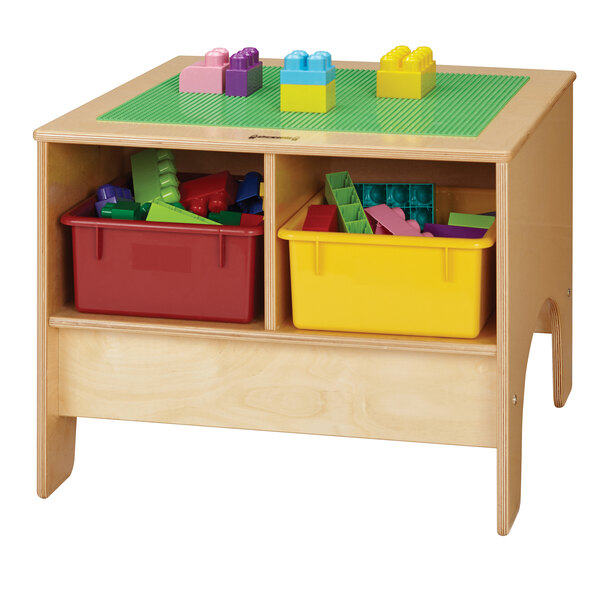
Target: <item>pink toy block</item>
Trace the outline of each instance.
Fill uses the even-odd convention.
[[[223,48],[216,48],[206,53],[204,60],[199,61],[183,69],[180,74],[179,79],[179,92],[207,93],[222,94],[225,90],[225,86],[226,72],[229,67],[229,54],[227,49]]]
[[[417,236],[428,237],[434,237],[429,232],[421,234],[418,222],[414,220],[406,220],[404,211],[400,207],[392,208],[384,204],[378,205],[366,208],[365,212],[369,218],[377,222],[374,234],[385,235]]]

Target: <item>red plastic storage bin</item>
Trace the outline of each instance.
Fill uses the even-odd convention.
[[[90,197],[63,215],[60,223],[72,227],[75,304],[79,311],[101,313],[245,323],[252,321],[263,296],[263,225],[248,227],[161,223],[97,218],[95,212],[95,197]]]

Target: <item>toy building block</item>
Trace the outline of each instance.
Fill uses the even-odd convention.
[[[326,113],[336,105],[335,80],[324,86],[314,85],[296,85],[282,84],[280,88],[281,112],[288,112]]]
[[[355,186],[364,208],[381,204],[386,204],[392,208],[398,207],[402,209],[409,219],[416,220],[423,230],[425,223],[433,223],[435,211],[435,193],[434,184],[377,183],[356,183]]]
[[[143,220],[144,216],[139,203],[131,200],[125,200],[123,201],[118,201],[114,203],[109,202],[102,208],[101,215],[104,218],[108,218],[124,220]]]
[[[448,221],[448,225],[454,225],[458,226],[489,229],[495,220],[495,216],[472,214],[467,214],[451,212]]]
[[[219,223],[223,225],[230,225],[239,226],[241,222],[242,213],[238,212],[228,211],[223,211],[215,213],[212,212],[208,213],[208,219]]]
[[[432,233],[434,237],[458,238],[469,239],[475,239],[482,238],[487,231],[487,229],[481,228],[457,226],[452,225],[436,224],[426,223],[423,231]]]
[[[256,214],[262,212],[263,208],[263,202],[260,193],[260,184],[262,181],[262,175],[257,172],[248,172],[239,184],[234,207],[242,213]]]
[[[127,188],[114,186],[110,184],[106,184],[97,189],[97,200],[95,204],[97,217],[102,217],[102,208],[108,203],[115,203],[118,201],[132,201],[133,197],[130,189]]]
[[[381,58],[380,63],[380,68],[377,72],[377,97],[421,99],[435,87],[436,77],[436,66],[431,48],[425,47],[419,47],[412,52],[405,46],[398,46]]]
[[[255,214],[251,214],[229,211],[222,211],[219,213],[209,213],[208,218],[223,225],[229,225],[245,227],[252,227],[260,225],[263,221],[262,215]]]
[[[230,65],[228,49],[223,48],[216,48],[206,53],[204,59],[184,68],[181,72],[179,78],[179,91],[183,92],[206,93],[221,94],[225,91],[226,73]]]
[[[348,172],[335,172],[337,173],[326,174],[325,191],[325,196],[328,204],[337,206],[338,210],[338,222],[339,230],[351,233],[372,234],[373,232],[366,216],[355,188]]]
[[[204,224],[219,225],[220,223],[195,214],[161,200],[152,203],[146,221],[151,222],[180,223]]]
[[[179,182],[176,173],[173,153],[167,149],[146,149],[131,156],[131,165],[135,198],[140,204],[161,200],[171,203],[177,202],[181,199],[178,188]]]
[[[284,67],[280,72],[280,109],[284,112],[303,112],[326,113],[334,107],[336,102],[335,83],[335,68],[332,64],[330,52],[319,51],[310,56],[304,50],[297,50],[285,56]]]
[[[385,204],[368,207],[364,212],[377,221],[378,225],[375,234],[385,234],[388,232],[393,235],[408,236],[415,236],[432,237],[432,233],[421,233],[419,224],[413,220],[406,220],[403,209],[397,208],[391,208]]]
[[[216,213],[225,210],[235,201],[238,185],[236,181],[227,170],[218,173],[183,182],[179,186],[181,201],[185,209],[204,217],[210,212]]]
[[[229,68],[226,72],[226,78],[225,93],[229,96],[242,96],[247,97],[261,88],[263,83],[263,65],[259,58],[259,54],[256,48],[249,47],[233,54],[230,58],[230,63]]]
[[[280,72],[280,84],[305,85],[326,85],[335,79],[335,66],[332,65],[331,54],[324,51],[319,51],[309,56],[308,53],[302,50],[296,50],[285,56],[284,67]]]
[[[254,227],[260,225],[264,220],[262,215],[258,214],[254,214],[240,213],[241,215],[240,226],[245,227]]]
[[[311,205],[308,210],[302,229],[306,231],[335,232],[338,232],[338,210],[336,205]]]

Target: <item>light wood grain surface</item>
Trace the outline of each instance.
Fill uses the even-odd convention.
[[[100,185],[118,176],[123,171],[122,154],[119,148],[39,143],[38,148],[38,476],[37,489],[40,497],[47,497],[68,477],[73,467],[76,423],[75,419],[58,417],[58,384],[60,367],[58,359],[58,331],[48,325],[50,316],[72,299],[73,292],[70,239],[59,222],[61,214],[92,192]]]
[[[278,342],[308,345],[388,350],[409,350],[417,352],[427,352],[489,356],[496,356],[496,324],[494,315],[490,318],[478,338],[468,339],[335,332],[300,330],[295,328],[290,319],[282,322],[277,330],[265,330],[263,320],[256,320],[248,324],[231,324],[201,321],[81,313],[71,305],[67,305],[48,318],[50,326],[60,329],[111,330],[115,331],[149,333],[160,335],[255,341],[253,342]]]
[[[572,287],[572,90],[568,90],[512,161],[498,166],[498,280],[497,285],[498,339],[498,530],[502,535],[508,533],[518,511],[520,503],[522,418],[526,369],[531,341],[540,313],[548,315],[553,338],[554,400],[557,407],[564,404],[571,388],[572,304],[569,291]]]
[[[225,427],[495,447],[496,435],[495,404],[495,357],[385,351],[300,345],[256,344],[244,341],[181,338],[99,330],[60,329],[60,415],[69,415]],[[245,365],[232,376],[231,364]],[[143,350],[144,363],[136,359]]]

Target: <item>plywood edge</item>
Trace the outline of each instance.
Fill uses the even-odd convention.
[[[421,147],[412,149],[391,147],[401,136],[393,134],[380,134],[390,146],[368,146],[360,145],[360,136],[365,135],[345,132],[338,135],[347,137],[342,145],[300,145],[286,146],[286,138],[295,133],[306,133],[305,131],[285,130],[279,135],[274,135],[278,130],[260,130],[247,128],[237,128],[237,132],[246,131],[254,140],[261,137],[282,140],[275,143],[249,143],[247,139],[236,141],[226,141],[203,138],[201,133],[193,140],[169,136],[167,139],[159,124],[144,124],[149,128],[156,128],[154,134],[143,136],[137,135],[133,136],[121,135],[117,137],[111,134],[101,135],[97,134],[55,131],[36,133],[33,139],[45,142],[149,148],[157,148],[164,147],[176,150],[203,150],[223,152],[268,153],[286,155],[326,156],[417,160],[494,163],[508,160],[513,153],[494,150],[486,151],[478,150],[470,151],[449,149],[445,150]],[[190,126],[178,125],[168,126],[189,130]]]

